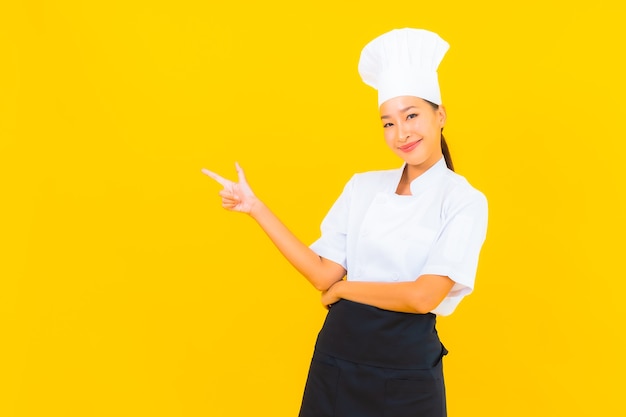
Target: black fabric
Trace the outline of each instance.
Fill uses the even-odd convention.
[[[439,340],[435,327],[436,316],[432,314],[414,314],[393,312],[345,300],[333,305],[319,334],[306,385],[299,417],[446,417],[445,392],[441,359],[447,352]]]

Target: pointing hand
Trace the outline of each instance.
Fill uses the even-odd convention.
[[[233,182],[224,178],[217,174],[207,169],[202,169],[202,172],[212,178],[224,187],[219,193],[222,199],[222,206],[226,209],[233,211],[245,213],[250,213],[253,206],[259,202],[258,198],[255,196],[247,182],[242,168],[241,168],[238,163],[235,164],[238,176],[238,183]]]

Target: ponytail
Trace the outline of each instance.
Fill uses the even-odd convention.
[[[452,160],[448,146],[442,132],[441,137],[441,145],[442,151],[447,167],[452,171],[454,171],[454,168]]]

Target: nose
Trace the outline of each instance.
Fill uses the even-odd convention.
[[[401,142],[405,142],[409,139],[410,135],[410,134],[407,129],[400,125],[398,128],[397,133],[398,131],[398,140]]]

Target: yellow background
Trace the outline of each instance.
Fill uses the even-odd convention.
[[[624,14],[618,1],[416,2],[264,1],[15,1],[0,4],[0,416],[296,416],[316,334],[325,315],[316,292],[285,262],[250,218],[220,209],[217,185],[199,172],[206,166],[234,179],[233,161],[240,161],[258,195],[307,243],[317,238],[320,220],[353,172],[398,167],[400,162],[385,148],[377,116],[375,91],[361,83],[355,67],[364,43],[390,29],[409,26],[435,30],[452,45],[440,68],[441,87],[449,118],[446,133],[458,171],[489,197],[490,223],[474,294],[465,300],[454,315],[440,320],[440,333],[448,349],[446,373],[450,416],[601,416],[622,414],[625,364],[624,184]]]

